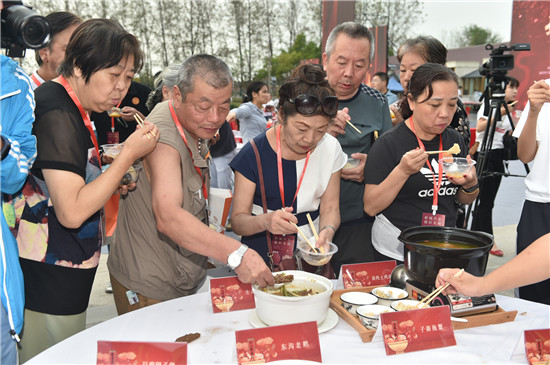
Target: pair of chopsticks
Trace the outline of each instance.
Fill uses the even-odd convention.
[[[307,243],[314,252],[322,252],[313,244],[312,244],[300,228],[294,223],[289,221],[298,231],[298,232]],[[311,224],[314,235],[315,238],[318,239],[318,236],[316,231],[311,220],[311,218],[308,212],[307,216],[310,223]],[[282,207],[281,210],[287,212]]]
[[[136,113],[135,115],[134,113],[134,118],[139,125],[143,128],[144,126],[144,120]],[[146,133],[146,136],[149,140],[150,138],[149,133],[150,132]],[[151,133],[155,138],[156,136],[156,135],[152,130]]]
[[[449,283],[448,283],[444,285],[435,290],[416,305],[416,307],[424,303],[427,303],[433,299],[437,296],[451,284]],[[454,276],[455,277],[460,277],[464,271],[464,269],[459,270]]]

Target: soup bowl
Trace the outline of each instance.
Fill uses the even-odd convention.
[[[319,293],[313,295],[294,297],[282,296],[269,293],[263,290],[257,285],[252,285],[256,306],[256,312],[260,320],[269,326],[314,321],[319,324],[325,320],[328,314],[330,299],[333,289],[333,285],[331,281],[322,276],[302,271],[289,270],[278,272],[287,275],[294,275],[294,281],[290,284],[286,284],[286,288],[305,288],[314,290]]]
[[[364,327],[370,330],[377,329],[379,321],[379,317],[381,313],[391,312],[396,311],[392,308],[387,306],[380,305],[374,304],[376,305],[367,305],[361,306],[357,308],[357,314]]]
[[[379,287],[373,289],[371,293],[378,298],[378,304],[386,306],[389,306],[395,301],[408,298],[408,292],[402,289],[393,287]]]
[[[466,272],[476,276],[484,276],[486,268],[489,252],[493,244],[493,236],[487,233],[457,228],[428,226],[409,227],[402,231],[398,238],[404,245],[404,259],[405,271],[408,278],[416,282],[431,286],[435,285],[435,281],[440,268],[464,268]],[[425,242],[451,242],[471,246],[467,248],[454,248],[443,245],[439,247],[427,246]]]
[[[369,293],[361,292],[357,292],[351,291],[353,292],[346,292],[341,295],[340,298],[343,307],[353,315],[357,314],[357,308],[364,305],[372,305],[378,303],[378,298],[373,295]]]

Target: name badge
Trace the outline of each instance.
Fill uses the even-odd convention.
[[[427,213],[423,213],[422,216],[422,220],[421,225],[424,226],[445,226],[445,215],[443,214],[439,214]]]
[[[278,265],[282,260],[288,258],[292,258],[294,252],[295,242],[296,238],[295,235],[290,234],[288,235],[272,235],[272,241],[273,261],[274,265]]]

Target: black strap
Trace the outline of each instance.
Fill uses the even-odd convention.
[[[267,207],[265,189],[262,166],[260,157],[255,141],[252,139],[249,141],[254,151],[256,159],[258,169],[259,177],[259,181],[261,194],[263,210],[265,215],[267,212]],[[273,261],[272,257],[273,255],[271,238],[270,234],[266,229],[266,233],[268,248],[268,254],[270,262],[271,269],[273,270]]]

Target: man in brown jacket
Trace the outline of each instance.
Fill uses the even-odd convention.
[[[144,168],[140,174],[136,189],[121,200],[117,226],[108,262],[117,310],[120,314],[162,301],[196,293],[206,274],[207,257],[211,257],[233,268],[241,281],[265,286],[273,284],[273,278],[270,271],[258,254],[235,240],[209,229],[207,208],[209,181],[207,160],[208,150],[206,142],[211,139],[224,121],[229,110],[233,84],[231,72],[224,62],[211,55],[195,55],[186,60],[181,66],[178,85],[173,87],[173,99],[158,104],[146,119],[157,125],[161,134],[156,149],[144,159]]]

